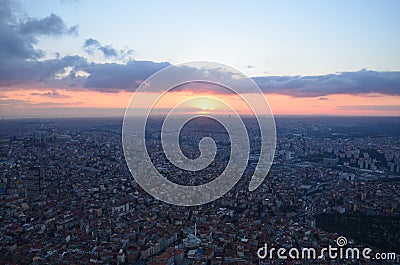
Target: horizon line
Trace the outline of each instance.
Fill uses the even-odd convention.
[[[400,115],[356,115],[334,114],[274,114],[273,117],[276,118],[304,117],[329,117],[336,118],[334,117],[355,118],[400,118]],[[33,119],[31,120],[50,119],[91,119],[89,118],[96,119],[122,119],[126,117],[123,115],[113,115],[109,116],[70,116],[66,117],[58,116],[60,117],[54,116],[32,117],[24,116],[26,117],[0,117],[0,121],[9,120],[26,120]],[[254,115],[242,114],[241,117],[246,118],[254,118]],[[156,118],[165,117],[165,115],[152,115],[151,118]],[[227,114],[216,114],[213,116],[230,116]],[[136,115],[134,116],[129,116],[133,118],[145,116],[143,115]],[[195,116],[188,114],[178,114],[185,116]],[[204,114],[200,114],[196,116],[209,116]],[[257,115],[260,116],[266,116],[264,115]]]

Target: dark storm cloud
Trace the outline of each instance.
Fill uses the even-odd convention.
[[[10,90],[24,89],[20,85],[26,85],[53,88],[60,88],[70,90],[82,90],[87,89],[104,92],[118,92],[122,90],[127,90],[134,91],[140,84],[144,80],[154,73],[170,65],[169,63],[159,63],[147,61],[130,61],[125,64],[110,63],[100,64],[88,62],[85,58],[78,56],[67,56],[59,59],[55,59],[40,61],[11,61],[6,65],[0,63],[0,87]],[[72,68],[72,71],[67,75],[57,79],[56,76],[64,73],[66,68]],[[88,77],[79,76],[79,70],[89,75]]]
[[[108,58],[117,57],[118,55],[117,51],[109,45],[105,45],[107,46],[103,46],[98,49],[103,53],[103,54],[105,58]]]
[[[0,87],[9,87],[10,91],[18,88],[10,86],[27,84],[31,85],[50,86],[52,85],[61,87],[65,84],[64,80],[59,80],[55,79],[56,74],[62,73],[66,67],[79,68],[88,65],[87,61],[83,58],[79,56],[67,56],[60,59],[52,59],[41,61],[16,59],[7,61],[6,63],[0,61]]]
[[[72,34],[77,35],[77,25],[72,27],[68,28],[63,20],[58,16],[54,14],[50,14],[49,16],[41,19],[31,18],[26,21],[20,25],[20,32],[24,35],[51,35],[56,36],[68,34]]]
[[[96,47],[100,47],[101,45],[102,44],[98,41],[92,38],[87,38],[89,39],[86,39],[83,45],[84,48],[88,48],[93,46]]]
[[[14,15],[14,13],[18,12],[19,10],[19,6],[16,2],[8,0],[3,0],[1,5],[0,6],[0,18],[1,18],[0,22],[15,23],[16,19]]]
[[[400,95],[400,72],[392,71],[384,72],[380,72],[363,69],[355,72],[344,72],[333,74],[314,76],[285,76],[281,77],[277,76],[259,77],[252,78],[260,87],[265,93],[275,93],[289,95],[297,97],[315,97],[324,96],[332,94],[359,94],[376,93],[390,95]]]
[[[57,36],[76,33],[76,26],[72,27],[67,27],[64,21],[58,16],[53,14],[42,19],[30,18],[22,19],[26,17],[19,9],[19,7],[15,2],[4,0],[0,6],[0,87],[11,86],[17,84],[22,84],[38,82],[44,82],[57,72],[62,70],[68,63],[68,57],[64,60],[51,60],[37,61],[46,54],[42,50],[35,48],[39,37],[44,35],[51,36]]]
[[[264,93],[273,93],[287,95],[295,97],[319,97],[321,101],[329,99],[325,96],[335,94],[351,94],[356,95],[379,94],[398,96],[400,95],[400,72],[392,71],[380,72],[363,69],[363,70],[352,72],[344,72],[332,74],[315,76],[270,76],[252,77],[253,81],[257,84]],[[200,71],[189,67],[184,73],[183,68],[181,73],[190,80],[192,76],[197,79],[193,74]],[[218,76],[222,79],[235,79],[232,73],[224,72]],[[225,89],[217,89],[212,92],[221,93],[230,93]],[[192,90],[189,86],[185,86],[181,89],[197,91],[194,86]],[[200,85],[196,87],[203,93],[204,86]],[[253,93],[258,91],[252,91],[248,90],[245,92]],[[204,80],[207,80],[206,75]],[[214,74],[210,72],[209,74]]]
[[[84,84],[84,87],[105,92],[117,92],[123,89],[132,91],[140,85],[140,83],[156,72],[170,65],[169,63],[165,62],[159,63],[148,61],[130,61],[125,64],[110,63],[108,64],[88,64],[88,66],[84,68],[84,71],[90,74]]]
[[[38,41],[38,37],[45,35],[50,36],[59,36],[69,34],[77,34],[77,26],[67,27],[64,21],[59,16],[52,14],[47,17],[41,19],[33,18],[28,18],[23,21],[22,18],[23,16],[19,9],[18,5],[12,1],[4,0],[0,6],[0,64],[6,64],[10,60],[15,60],[38,59],[43,57],[45,53],[42,51],[34,47]]]
[[[108,58],[124,59],[132,54],[134,50],[130,49],[122,50],[119,51],[113,48],[112,45],[102,45],[98,40],[91,38],[87,38],[89,39],[86,39],[83,45],[83,48],[86,53],[90,55],[94,54],[96,50],[101,52],[105,59],[110,59]]]
[[[44,57],[44,51],[39,50],[34,48],[34,44],[36,44],[36,39],[23,35],[16,31],[12,28],[1,21],[0,22],[0,36],[1,34],[0,43],[0,64],[4,64],[8,61],[17,60],[34,59],[38,59]]]
[[[35,48],[39,37],[44,35],[53,36],[76,34],[76,27],[67,27],[64,21],[56,15],[52,14],[44,18],[29,18],[22,20],[22,16],[16,3],[5,0],[0,6],[0,57],[0,87],[10,90],[23,89],[23,85],[52,88],[64,88],[73,90],[89,88],[95,90],[111,92],[137,87],[140,82],[155,72],[170,64],[160,63],[131,61],[126,64],[102,64],[90,63],[84,58],[80,56],[67,56],[63,57],[57,56],[57,59],[37,60],[45,55],[43,51]],[[92,48],[99,49],[105,57],[122,56],[131,56],[132,50],[117,51],[110,46],[102,46],[100,42],[94,39],[87,39],[84,44],[84,48]],[[78,76],[80,71],[90,74],[89,78]],[[62,76],[67,68],[73,70],[66,76]],[[53,93],[46,96],[50,97],[59,96]]]
[[[101,43],[98,41],[92,38],[87,38],[89,39],[86,39],[83,45],[83,48],[85,52],[91,55],[92,53],[93,55],[94,50],[97,50],[100,46],[101,48]]]

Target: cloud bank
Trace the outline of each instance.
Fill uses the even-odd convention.
[[[315,97],[324,96],[332,94],[363,94],[374,93],[400,96],[400,72],[393,71],[381,72],[364,69],[356,72],[342,72],[333,74],[314,76],[296,76],[292,77],[288,76],[278,77],[280,76],[258,77],[253,78],[253,79],[265,93],[275,93],[289,95],[297,97]]]

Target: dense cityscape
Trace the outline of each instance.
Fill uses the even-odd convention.
[[[274,163],[265,181],[255,192],[249,192],[247,187],[253,164],[250,162],[244,176],[230,192],[212,203],[194,207],[178,207],[161,202],[147,194],[134,180],[126,165],[121,142],[121,119],[51,119],[1,120],[0,162],[1,170],[0,195],[1,200],[0,253],[3,264],[242,264],[318,264],[324,263],[343,264],[344,261],[324,259],[315,261],[281,260],[259,260],[256,250],[266,242],[272,247],[318,247],[334,243],[339,234],[346,235],[353,246],[370,246],[374,251],[399,253],[400,209],[400,139],[398,118],[306,118],[278,117],[276,121],[278,136]],[[359,230],[355,220],[349,231],[336,231],[323,222],[327,214],[333,220],[342,221],[346,218],[377,217],[389,220],[389,225],[381,224],[378,231],[371,228]],[[164,176],[174,181],[194,185],[210,181],[213,171],[203,175],[177,174],[167,163],[158,161]],[[216,124],[202,125],[202,130],[187,130],[185,135],[194,139],[203,131],[212,130]],[[217,175],[229,157],[221,154],[211,167]],[[186,148],[187,156],[196,157],[197,148]],[[363,262],[374,264],[372,260]]]

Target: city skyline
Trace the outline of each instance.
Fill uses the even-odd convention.
[[[331,115],[400,116],[400,36],[395,26],[400,20],[396,13],[400,4],[395,1],[374,2],[364,1],[325,3],[310,1],[299,3],[288,1],[280,3],[268,2],[255,2],[251,5],[243,3],[230,4],[224,1],[216,3],[131,3],[127,0],[111,6],[104,2],[44,1],[39,4],[28,1],[5,1],[0,8],[1,16],[0,29],[4,37],[0,42],[1,53],[0,100],[1,118],[52,117],[122,116],[133,92],[147,77],[168,66],[187,61],[200,60],[216,61],[230,66],[253,78],[263,91],[275,115]],[[178,102],[194,96],[219,97],[239,107],[230,96],[199,87],[175,92],[160,108],[171,108]],[[192,106],[201,112],[205,109],[200,106]],[[139,114],[142,106],[137,106]]]
[[[277,142],[273,166],[260,186],[250,193],[248,185],[258,165],[260,152],[256,121],[251,118],[244,119],[251,145],[250,155],[242,177],[227,194],[209,203],[195,206],[179,206],[164,202],[147,191],[128,167],[122,140],[122,123],[120,118],[83,118],[61,119],[1,120],[0,153],[0,202],[2,206],[0,212],[0,255],[4,264],[78,264],[101,263],[105,264],[166,265],[282,264],[285,260],[280,256],[270,256],[266,259],[259,255],[259,249],[268,244],[268,248],[320,249],[329,246],[338,247],[338,239],[344,240],[343,249],[371,249],[367,257],[353,253],[348,256],[294,256],[287,262],[310,264],[366,263],[371,264],[399,264],[400,200],[400,129],[398,117],[309,117],[276,117]],[[168,180],[187,187],[208,184],[217,179],[230,164],[232,145],[231,135],[218,123],[203,118],[192,121],[180,131],[182,153],[190,159],[198,157],[201,139],[209,137],[215,141],[218,151],[210,165],[198,171],[185,170],[168,159],[160,133],[161,119],[149,119],[146,141],[148,153],[158,171]],[[154,185],[155,190],[166,192],[165,185]],[[169,196],[180,196],[180,191]],[[210,194],[206,191],[203,198]]]

